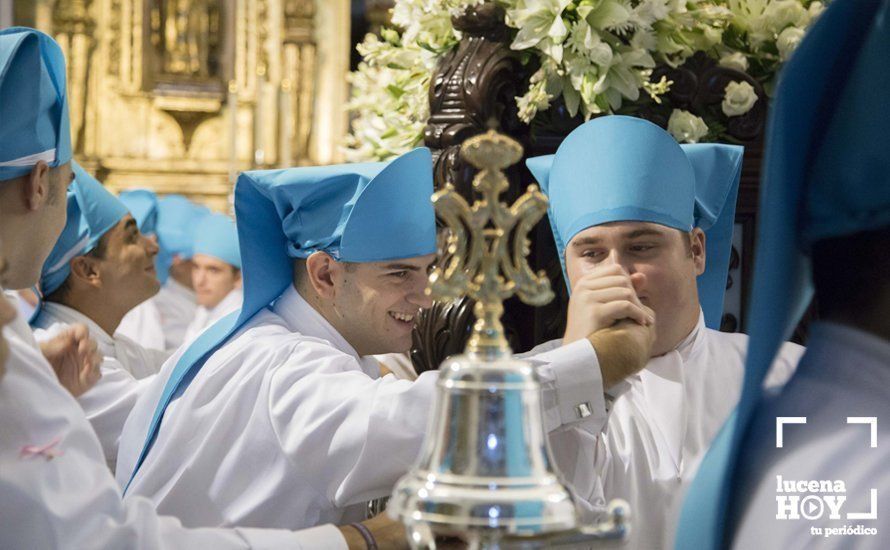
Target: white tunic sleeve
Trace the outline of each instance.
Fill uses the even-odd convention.
[[[336,507],[345,507],[389,494],[394,484],[412,465],[419,452],[426,430],[438,372],[425,372],[414,382],[399,380],[392,376],[373,379],[358,369],[356,359],[325,344],[306,342],[289,362],[276,370],[270,381],[269,413],[275,435],[282,450],[295,467],[313,472],[311,481],[315,490]]]
[[[330,525],[299,532],[247,529],[185,529],[176,518],[158,516],[149,500],[137,497],[122,503],[119,489],[105,465],[99,442],[76,403],[57,382],[49,366],[35,348],[17,335],[28,330],[26,326],[14,331],[7,327],[3,332],[11,348],[6,373],[0,381],[0,507],[0,548],[156,549],[345,548],[345,542],[337,529]]]
[[[306,341],[288,361],[272,375],[268,405],[273,429],[285,455],[291,458],[295,466],[321,470],[314,476],[317,492],[325,495],[334,506],[343,507],[388,495],[393,485],[414,463],[426,433],[438,372],[423,373],[413,383],[389,376],[373,379],[361,371],[355,358],[326,344]],[[573,406],[564,406],[560,394],[569,395],[574,406],[578,398],[590,401],[597,392],[595,383],[582,379],[581,373],[592,370],[589,363],[592,347],[586,355],[583,344],[563,348],[571,359],[550,365],[556,373],[544,387],[544,407],[550,430],[587,420],[576,414]],[[539,358],[542,365],[559,354]]]
[[[101,366],[102,377],[96,385],[77,399],[99,439],[110,470],[114,472],[120,438],[125,421],[142,392],[152,382],[153,376],[137,380],[119,365],[114,364],[116,360],[105,356]]]
[[[542,386],[546,427],[550,431],[569,427],[586,431],[592,434],[599,434],[605,427],[608,421],[612,391],[605,392],[600,368],[595,351],[589,340],[583,339],[564,346],[557,340],[542,344],[517,357],[530,362],[537,367]]]

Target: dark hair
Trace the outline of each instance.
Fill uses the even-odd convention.
[[[887,307],[886,302],[882,303],[878,298],[881,292],[890,294],[890,225],[876,230],[861,232],[846,236],[824,239],[814,244],[812,251],[813,280],[816,292],[817,313],[821,318],[842,320],[846,319],[883,318],[883,323],[890,323],[890,311],[878,311],[883,307]]]
[[[71,290],[71,274],[69,274],[60,286],[50,294],[45,296],[45,301],[60,303],[65,302]],[[96,247],[89,252],[82,255],[87,257],[100,260],[105,258],[107,251],[109,237],[108,232],[102,235],[97,243]]]
[[[306,259],[300,258],[295,258],[292,263],[293,269],[292,281],[295,287],[300,291],[307,282],[307,274]],[[354,262],[338,262],[343,265],[346,271],[350,273],[354,272],[357,268],[358,264]]]
[[[61,170],[58,166],[54,168],[50,168],[48,172],[48,178],[49,188],[47,202],[53,205],[57,204],[59,200],[63,201],[66,200],[68,187],[70,182],[61,181]]]

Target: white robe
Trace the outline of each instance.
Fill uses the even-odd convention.
[[[591,396],[590,408],[602,422],[596,430],[568,430],[551,435],[550,442],[558,466],[573,489],[588,521],[596,520],[610,500],[621,497],[631,505],[632,527],[626,548],[657,550],[671,547],[685,483],[692,478],[702,457],[741,396],[747,335],[723,333],[706,328],[702,314],[697,326],[675,350],[651,360],[642,371],[611,388],[607,395]],[[794,344],[785,344],[774,368],[773,379],[778,384],[788,379],[804,349]],[[535,348],[532,354],[559,344],[555,341]],[[600,375],[597,363],[593,371]]]
[[[12,291],[3,291],[8,300],[13,303],[16,307],[19,317],[25,320],[29,320],[36,310],[36,308],[24,299],[18,292]]]
[[[381,367],[386,369],[399,379],[412,381],[417,379],[418,375],[414,368],[413,364],[410,357],[407,353],[392,353],[388,354],[374,355],[374,359],[378,362]]]
[[[243,297],[241,288],[230,291],[214,308],[209,308],[202,306],[198,306],[193,319],[185,331],[184,342],[190,342],[208,327],[223,317],[241,308]]]
[[[414,464],[426,433],[438,372],[423,373],[414,383],[379,374],[379,367],[373,356],[361,357],[328,322],[290,286],[270,309],[262,310],[208,360],[182,395],[170,403],[151,451],[129,487],[127,495],[149,497],[162,512],[178,516],[189,526],[235,525],[300,528],[326,523],[341,523],[363,518],[365,501],[389,495],[394,484]],[[579,419],[576,412],[580,397],[598,391],[588,370],[594,351],[587,340],[537,357],[544,383],[545,421],[551,429],[564,424],[594,424],[587,418]],[[118,460],[117,480],[126,485],[146,438],[147,431],[161,393],[179,354],[169,360],[148,391],[140,398],[124,428]],[[577,360],[563,360],[560,370],[546,364],[564,355]]]
[[[158,350],[146,349],[126,337],[116,333],[112,338],[91,319],[78,311],[58,303],[44,302],[34,324],[34,336],[38,342],[48,340],[69,326],[79,323],[86,325],[92,338],[96,340],[102,358],[101,369],[102,377],[95,386],[77,399],[97,434],[102,445],[109,467],[114,471],[119,438],[125,421],[140,394],[147,386],[151,379],[171,353]]]
[[[58,383],[52,370],[40,353],[25,320],[18,318],[2,330],[11,350],[5,374],[0,380],[0,523],[0,549],[152,549],[165,550],[211,548],[215,550],[293,548],[298,549],[345,548],[345,542],[337,529],[329,525],[298,533],[247,529],[185,529],[176,518],[158,516],[151,502],[135,496],[122,503],[119,489],[105,465],[99,441],[76,402]]]
[[[188,326],[193,320],[197,307],[195,299],[195,293],[190,289],[182,285],[170,277],[161,288],[157,295],[151,299],[155,304],[160,313],[162,326],[166,344],[164,349],[175,350],[184,342],[185,332]]]
[[[125,336],[146,348],[160,350],[168,349],[164,333],[160,311],[154,298],[141,303],[126,314],[117,328],[116,333]]]
[[[737,517],[740,517],[733,547],[739,549],[833,548],[887,549],[886,530],[890,516],[890,341],[846,326],[823,322],[814,324],[810,331],[807,351],[796,373],[783,389],[762,402],[753,420],[747,440],[759,442],[743,455],[740,463]],[[798,507],[799,519],[778,519],[778,497],[806,499],[813,497],[847,497],[833,520],[826,505],[813,502]],[[846,492],[789,492],[778,492],[777,475],[785,481],[842,481]],[[776,417],[806,417],[806,424],[784,424],[782,448],[776,448]],[[848,424],[847,417],[876,418],[876,447],[872,449],[872,427],[868,424]],[[876,489],[876,519],[847,518],[847,514],[866,514],[872,511],[871,489]],[[860,525],[877,531],[876,535],[840,534],[842,527],[855,528]],[[821,534],[811,532],[812,527],[824,529]],[[828,537],[829,529],[838,529]],[[816,518],[807,519],[801,512]]]

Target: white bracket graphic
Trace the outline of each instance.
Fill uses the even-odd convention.
[[[776,417],[776,448],[783,448],[783,428],[785,424],[806,424],[807,420],[806,417]]]
[[[847,417],[847,424],[870,424],[870,448],[877,448],[877,417]]]
[[[877,489],[873,487],[870,491],[870,511],[866,513],[861,513],[851,512],[847,514],[847,519],[856,520],[872,520],[877,519]]]

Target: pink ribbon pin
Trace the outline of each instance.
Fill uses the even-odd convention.
[[[62,450],[55,447],[61,442],[61,436],[58,436],[46,444],[41,446],[37,445],[27,445],[23,447],[20,452],[20,458],[26,458],[42,456],[48,461],[58,456],[64,454]]]

